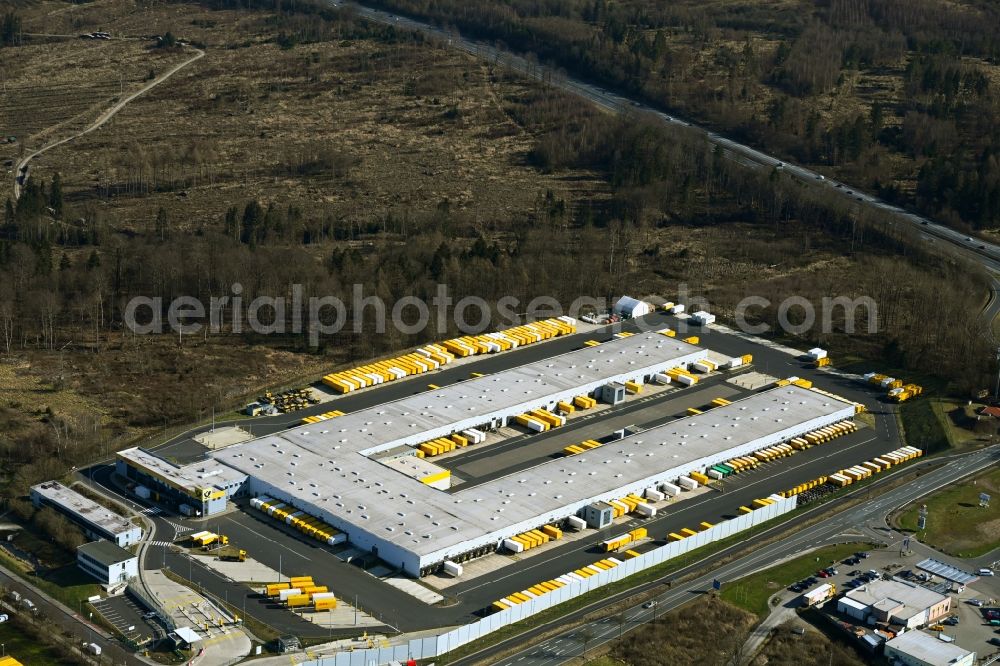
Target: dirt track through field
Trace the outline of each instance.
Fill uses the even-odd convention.
[[[20,197],[20,185],[19,178],[31,160],[51,149],[76,139],[101,127],[129,103],[165,81],[177,72],[198,60],[206,54],[200,49],[189,47],[195,52],[192,57],[174,66],[139,90],[125,97],[98,116],[94,123],[74,134],[52,142],[30,153],[18,162],[14,175],[14,201]]]

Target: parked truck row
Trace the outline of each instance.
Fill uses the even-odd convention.
[[[515,593],[493,603],[489,608],[490,612],[497,612],[509,609],[513,606],[524,603],[570,584],[581,581],[591,576],[596,575],[622,564],[622,560],[613,557],[609,557],[559,577],[530,587],[520,592]]]
[[[520,553],[526,551],[554,540],[562,539],[563,534],[562,530],[556,526],[547,524],[538,529],[528,531],[503,540],[502,544],[504,548],[513,553]]]
[[[562,316],[511,328],[501,332],[456,338],[425,346],[412,353],[389,359],[326,375],[323,379],[324,384],[342,394],[410,376],[435,370],[451,362],[457,357],[463,358],[479,354],[497,353],[576,332],[577,322],[572,317]]]
[[[347,541],[347,536],[325,522],[302,511],[291,505],[278,501],[266,496],[251,499],[250,506],[296,529],[309,537],[330,545],[336,545]]]
[[[321,422],[344,415],[344,412],[339,410],[333,410],[319,415],[309,416],[305,417],[302,421],[303,426],[304,425]]]
[[[757,509],[762,508],[784,499],[780,494],[774,494],[764,498],[758,498],[753,500],[749,506],[744,505],[739,507],[740,514],[747,514]]]
[[[326,586],[316,584],[310,575],[309,576],[293,577],[286,583],[274,583],[265,585],[265,594],[271,599],[284,604],[290,609],[298,608],[304,610],[323,611],[335,609],[337,604],[335,594],[329,591]]]
[[[230,543],[227,536],[218,534],[208,531],[199,531],[188,536],[189,543],[193,547],[197,547],[206,548],[211,545],[216,544],[222,546],[226,546]]]
[[[604,552],[611,552],[616,551],[626,546],[646,538],[648,533],[646,528],[641,527],[632,530],[622,535],[601,542],[600,547]]]
[[[479,444],[485,441],[487,435],[480,430],[471,428],[450,435],[425,442],[417,445],[415,455],[421,458],[432,457],[471,445]]]
[[[922,450],[915,447],[905,446],[858,465],[839,471],[829,476],[828,483],[837,487],[843,487],[864,479],[897,465],[922,456]]]
[[[697,534],[698,532],[706,530],[714,526],[712,524],[705,521],[700,523],[698,531],[688,528],[683,528],[677,532],[672,532],[667,535],[667,539],[669,542],[680,541],[684,539]]]
[[[887,390],[887,397],[896,402],[902,402],[918,396],[924,392],[921,386],[911,383],[906,383],[902,380],[878,373],[871,372],[863,375],[864,380],[871,385],[875,385]]]

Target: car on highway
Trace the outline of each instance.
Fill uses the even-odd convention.
[[[967,237],[964,239],[968,242],[973,242],[973,239],[971,237]]]
[[[0,614],[0,623],[3,623],[9,620],[9,616],[6,614]]]
[[[784,164],[783,162],[778,162],[775,166],[776,169],[783,169],[785,165]]]
[[[655,606],[657,602],[653,601],[649,601],[645,603],[644,603],[642,607],[644,609],[649,609]]]
[[[821,174],[817,174],[816,177],[817,180],[824,181],[826,177]]]

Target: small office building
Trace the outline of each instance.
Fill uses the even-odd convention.
[[[83,571],[96,578],[103,584],[112,585],[127,582],[130,578],[138,576],[138,557],[129,551],[122,548],[109,541],[102,540],[84,544],[77,548],[77,564]]]
[[[91,539],[105,539],[123,547],[138,543],[142,537],[142,529],[124,517],[56,481],[48,481],[30,488],[30,497],[36,507],[49,507],[57,511],[82,528]]]
[[[838,611],[864,623],[871,617],[877,622],[889,623],[911,629],[924,626],[947,614],[951,608],[951,598],[910,582],[895,580],[877,580],[849,591],[838,602]]]

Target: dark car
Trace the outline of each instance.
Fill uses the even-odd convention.
[[[859,553],[855,553],[855,556],[862,559],[865,559],[869,557],[869,553],[867,552],[857,552]]]

